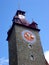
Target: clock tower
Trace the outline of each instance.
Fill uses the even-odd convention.
[[[45,58],[43,52],[42,45],[41,47],[41,42],[39,34],[40,29],[38,28],[38,24],[34,22],[36,21],[33,21],[30,25],[28,22],[25,18],[25,11],[17,10],[16,14],[13,19],[12,21],[13,21],[12,27],[10,28],[7,34],[8,34],[7,41],[8,39],[9,56],[9,65],[46,65],[45,62]]]

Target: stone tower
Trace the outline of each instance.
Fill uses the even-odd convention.
[[[20,10],[17,10],[16,15],[14,17],[12,21],[13,21],[12,27],[9,29],[8,34],[7,41],[8,39],[9,53],[9,65],[46,65],[45,62],[45,60],[42,47],[41,44],[39,33],[40,29],[38,29],[38,24],[33,21],[30,25],[25,18],[25,12]]]

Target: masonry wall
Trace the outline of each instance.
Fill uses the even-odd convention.
[[[41,44],[39,33],[38,31],[24,27],[17,25],[15,25],[15,29],[16,37],[15,39],[16,41],[15,45],[16,44],[17,51],[16,51],[18,59],[18,65],[45,65],[45,60],[42,47]],[[22,33],[21,35],[22,31],[25,31],[23,30],[28,30],[35,34],[36,37],[36,41],[33,45],[32,43],[32,47],[31,50],[28,46],[28,42],[26,42],[22,37]],[[33,55],[34,59],[32,60],[30,59],[31,53]],[[13,32],[13,34],[14,34],[14,33]]]
[[[9,65],[18,65],[17,60],[17,53],[16,42],[16,38],[15,31],[15,27],[13,27],[13,29],[8,41],[9,53]]]

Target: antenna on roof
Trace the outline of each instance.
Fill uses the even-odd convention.
[[[18,10],[20,10],[20,0],[18,0]]]

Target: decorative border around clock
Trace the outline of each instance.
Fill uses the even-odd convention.
[[[31,31],[27,30],[23,30],[25,31],[22,31],[22,38],[27,42],[30,44],[33,44],[36,40],[36,38],[35,33],[34,35]],[[34,40],[30,41],[25,38],[24,35],[25,32],[29,32],[30,33],[34,36]]]

